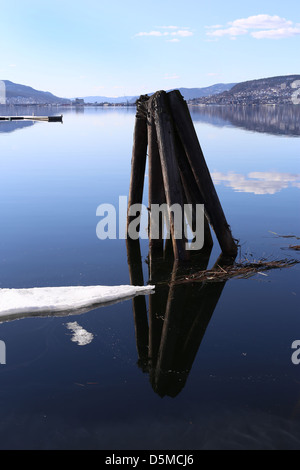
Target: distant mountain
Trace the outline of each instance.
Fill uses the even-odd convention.
[[[98,104],[103,103],[117,104],[124,103],[128,103],[133,104],[137,100],[139,96],[126,96],[116,97],[96,96],[85,96],[87,97],[82,97],[79,99],[84,99],[84,101],[87,105],[87,103],[91,104],[98,103]]]
[[[16,105],[45,104],[71,104],[72,102],[76,104],[74,100],[58,97],[49,92],[40,91],[28,86],[17,84],[7,80],[0,81],[0,104]],[[200,88],[179,88],[179,90],[186,100],[213,95],[219,93],[232,89],[231,88],[236,84],[233,83],[229,84],[216,84],[208,87]],[[134,104],[139,97],[139,95],[134,96],[123,96],[117,97],[95,96],[87,96],[82,98],[86,104],[102,103],[117,104]],[[150,96],[155,92],[152,92],[147,94]],[[5,94],[3,94],[4,88],[5,90]]]
[[[208,87],[200,88],[179,88],[180,93],[181,93],[185,100],[190,100],[196,98],[209,96],[229,90],[235,85],[235,83],[225,84],[216,84]],[[132,96],[114,97],[114,98],[102,96],[88,96],[83,98],[85,103],[109,103],[116,104],[125,103],[134,104],[139,97],[140,96]],[[152,92],[147,94],[150,96],[155,92]],[[166,91],[172,91],[172,89]]]
[[[196,99],[196,98],[205,97],[217,94],[232,89],[232,87],[236,85],[235,83],[231,83],[227,84],[220,83],[208,87],[198,88],[179,88],[180,93],[181,93],[185,100]],[[173,89],[172,90],[168,90],[168,91],[172,91]]]
[[[229,105],[242,105],[275,104],[300,104],[300,75],[289,75],[287,76],[279,76],[243,82],[237,84],[227,91],[207,97],[203,97],[191,100],[190,104],[206,104]]]
[[[5,79],[4,81],[0,82],[1,86],[1,92],[3,96],[4,84],[5,86],[5,90],[6,104],[10,105],[11,104],[64,104],[70,103],[70,100],[64,98],[60,98],[56,96],[49,92],[39,91],[29,86],[14,83]]]
[[[187,102],[194,105],[205,104],[232,105],[259,104],[300,104],[300,75],[287,75],[242,82],[237,84],[233,83],[226,84],[220,83],[208,87],[196,88],[178,88],[182,95]],[[0,81],[0,104],[16,105],[47,104],[53,105],[72,104],[77,104],[81,99],[85,101],[79,104],[102,104],[106,103],[111,104],[127,104],[134,105],[139,96],[108,97],[102,96],[87,96],[83,98],[72,100],[58,97],[49,92],[40,91],[28,86],[17,84],[7,80]],[[153,92],[147,94],[151,96]]]

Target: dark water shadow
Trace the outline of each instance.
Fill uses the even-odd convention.
[[[155,291],[149,298],[148,312],[144,295],[132,300],[138,360],[138,365],[144,372],[149,374],[150,383],[155,393],[162,397],[166,396],[175,397],[181,392],[185,385],[206,331],[224,289],[226,282],[177,283],[178,279],[191,270],[205,270],[210,262],[211,247],[191,259],[191,264],[181,266],[173,260],[172,256],[167,256],[153,260],[149,266],[149,284],[155,285]],[[138,241],[127,241],[127,248],[130,282],[136,285],[143,285],[144,281],[143,276],[139,244]],[[221,266],[232,264],[234,260],[220,256],[215,264]]]

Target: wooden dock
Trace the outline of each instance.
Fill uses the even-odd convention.
[[[0,121],[11,121],[28,120],[35,121],[54,122],[63,122],[63,115],[55,116],[38,116],[32,115],[30,116],[0,116]]]

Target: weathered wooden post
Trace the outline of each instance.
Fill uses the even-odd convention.
[[[194,233],[196,229],[196,208],[197,204],[204,205],[204,201],[198,186],[181,142],[178,135],[176,133],[176,144],[177,158],[180,175],[185,196],[187,203],[192,206],[192,223],[191,228]],[[209,225],[206,214],[205,213],[204,222],[204,247],[207,248],[211,247],[213,245],[213,241]],[[205,212],[205,205],[204,210]]]
[[[145,298],[140,296],[133,300],[133,306],[139,361],[144,370],[148,370],[153,388],[161,395],[168,394],[175,397],[184,384],[205,331],[226,282],[215,285],[203,282],[200,289],[186,284],[178,285],[176,279],[181,261],[186,261],[188,257],[186,246],[186,234],[184,230],[185,216],[184,204],[192,205],[192,213],[189,222],[193,232],[197,232],[197,205],[204,205],[205,212],[204,239],[204,250],[196,251],[191,259],[196,265],[200,260],[201,269],[206,269],[213,243],[209,222],[216,234],[226,262],[232,263],[237,253],[237,246],[233,238],[215,189],[200,146],[187,105],[178,91],[168,93],[160,91],[151,96],[141,96],[137,103],[137,108],[131,166],[131,174],[127,220],[127,237],[130,223],[136,215],[130,214],[129,209],[134,204],[142,205],[147,153],[148,148],[149,254],[149,277],[151,282],[157,285],[157,291],[149,298],[149,323]],[[131,283],[135,285],[143,285],[143,276],[139,240],[127,240],[127,249]],[[170,238],[163,240],[164,220],[152,216],[152,210],[157,209],[165,204],[168,208]],[[180,209],[180,220],[176,219],[175,206]],[[164,281],[164,275],[168,279],[172,271],[170,283]],[[218,258],[217,265],[223,264],[223,258]],[[195,313],[195,294],[198,308]],[[181,381],[177,381],[179,373]],[[158,211],[162,219],[162,212]]]
[[[168,93],[169,103],[176,128],[187,156],[196,181],[204,202],[206,212],[209,218],[210,223],[214,230],[218,239],[221,248],[223,253],[234,256],[237,254],[237,246],[233,238],[218,197],[202,152],[192,120],[187,105],[179,91],[177,90]]]
[[[196,209],[198,204],[203,204],[205,212],[204,225],[204,248],[212,247],[213,241],[208,222],[212,227],[216,235],[223,253],[230,256],[237,256],[237,245],[232,236],[231,231],[226,219],[204,158],[188,108],[179,91],[175,90],[171,92],[159,91],[152,96],[142,95],[137,102],[137,108],[131,166],[131,176],[128,205],[127,224],[127,235],[129,224],[137,216],[129,212],[130,207],[135,204],[142,204],[147,152],[148,147],[149,157],[148,165],[149,173],[149,250],[150,258],[157,256],[162,257],[163,251],[163,238],[164,222],[160,210],[158,211],[160,219],[152,216],[156,210],[165,203],[167,207],[171,241],[175,260],[184,261],[189,258],[186,246],[185,219],[185,203],[189,204],[192,208],[192,228],[196,223]],[[165,250],[168,241],[166,239]]]
[[[172,237],[174,255],[177,260],[187,260],[187,253],[185,249],[184,224],[184,206],[181,182],[176,156],[176,148],[175,133],[173,124],[167,101],[166,92],[161,91],[156,93],[155,92],[153,107],[154,120],[156,127],[163,179],[170,223],[170,230]],[[172,208],[175,205],[179,205],[181,209],[181,222],[179,227]]]
[[[147,117],[145,111],[144,103],[148,100],[148,96],[141,96],[137,102],[137,108],[133,140],[133,145],[131,165],[131,175],[129,192],[128,203],[128,210],[135,204],[142,204],[143,196],[144,182],[148,142],[147,141],[147,136],[148,132],[147,125]],[[136,217],[127,213],[127,232],[128,234],[129,223]]]
[[[157,136],[154,118],[152,112],[153,98],[149,98],[148,105],[148,198],[149,220],[149,226],[148,230],[149,236],[149,255],[151,260],[154,257],[163,257],[163,238],[164,222],[162,214],[157,222],[155,218],[151,219],[151,208],[153,204],[157,205],[161,205],[166,203],[165,193],[158,145],[157,140]],[[157,234],[158,238],[154,239],[152,236],[153,232]],[[157,227],[153,225],[157,223]]]

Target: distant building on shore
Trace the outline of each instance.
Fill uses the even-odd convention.
[[[84,104],[84,99],[82,99],[76,98],[72,103],[72,105],[77,106],[84,106],[85,102]]]

